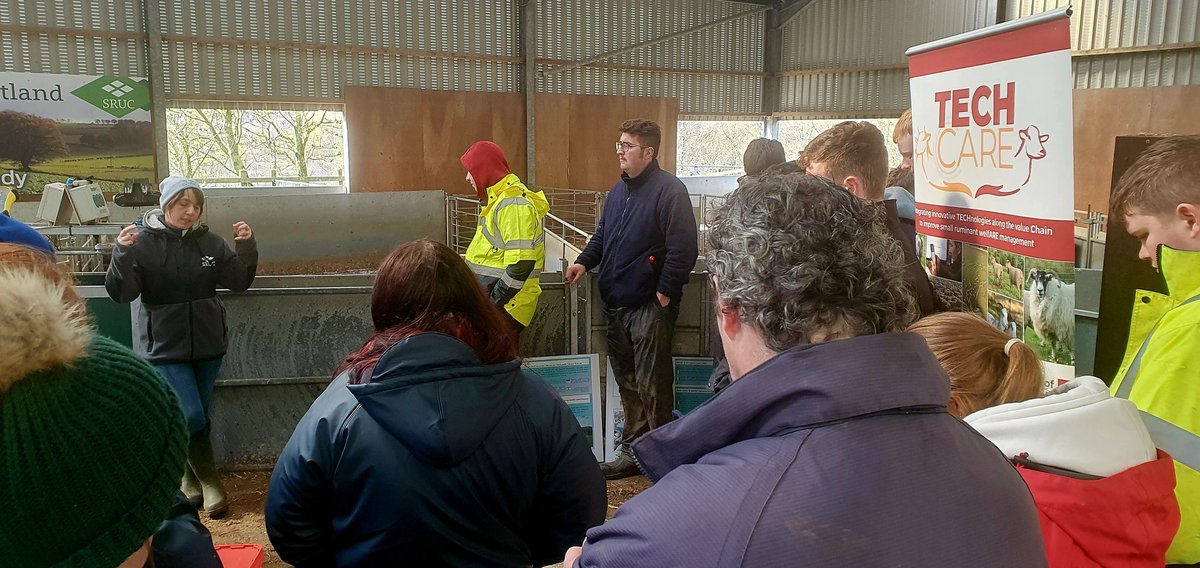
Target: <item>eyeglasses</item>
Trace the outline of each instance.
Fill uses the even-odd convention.
[[[618,153],[624,153],[635,147],[640,148],[649,148],[646,146],[644,146],[621,141],[615,143],[615,148]]]

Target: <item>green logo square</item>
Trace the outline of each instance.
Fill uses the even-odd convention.
[[[150,110],[150,94],[148,84],[144,79],[140,81],[125,77],[103,76],[73,91],[72,94],[117,118],[121,118],[136,110]]]

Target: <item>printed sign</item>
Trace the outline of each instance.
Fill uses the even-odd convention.
[[[595,426],[601,423],[600,407],[599,356],[595,354],[587,355],[553,356],[524,359],[523,367],[544,379],[560,396],[571,410],[587,436],[594,455],[598,460],[603,456],[601,438],[595,435]]]
[[[938,286],[956,291],[963,305],[954,307],[981,315],[998,330],[1031,346],[1046,363],[1050,375],[1063,380],[1074,376],[1074,214],[1072,88],[1068,10],[1059,10],[909,49],[913,123],[918,255],[924,257],[926,270]]]
[[[133,77],[0,72],[0,145],[0,184],[21,193],[40,193],[46,184],[65,181],[70,178],[95,180],[105,192],[121,192],[128,180],[153,181],[155,161],[149,83],[145,78]]]

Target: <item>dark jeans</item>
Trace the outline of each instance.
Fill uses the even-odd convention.
[[[625,421],[621,444],[626,447],[643,434],[672,420],[672,412],[674,408],[672,347],[675,324],[678,314],[677,301],[665,308],[661,307],[656,299],[638,308],[604,309],[607,325],[607,339],[608,355],[620,392]]]
[[[160,374],[166,379],[178,396],[190,434],[197,434],[209,426],[210,410],[216,378],[220,369],[223,358],[219,357],[215,359],[185,363],[153,365]]]

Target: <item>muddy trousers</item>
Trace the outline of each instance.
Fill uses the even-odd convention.
[[[678,314],[678,302],[673,302],[666,308],[661,307],[656,299],[638,308],[604,309],[607,326],[607,341],[608,355],[620,393],[625,421],[621,444],[627,450],[629,444],[652,429],[671,421],[674,407],[672,347],[675,324]]]

